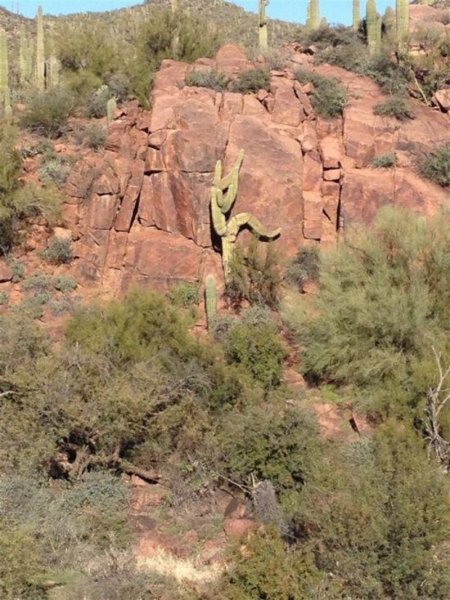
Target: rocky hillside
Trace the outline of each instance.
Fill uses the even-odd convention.
[[[354,222],[371,222],[380,206],[391,202],[429,215],[448,200],[448,191],[418,175],[417,162],[437,147],[450,142],[450,120],[444,89],[436,106],[426,106],[418,100],[411,100],[411,117],[404,120],[374,114],[374,108],[387,99],[373,80],[330,65],[315,66],[313,49],[293,45],[284,47],[283,69],[271,71],[268,87],[252,93],[217,91],[203,87],[191,87],[184,82],[190,73],[220,72],[232,80],[253,68],[265,67],[264,63],[251,62],[244,51],[235,45],[225,45],[213,59],[200,59],[191,65],[166,59],[154,81],[151,110],[145,110],[134,100],[121,106],[108,130],[104,149],[90,150],[80,145],[76,133],[86,128],[85,120],[73,119],[66,140],[55,143],[56,156],[73,164],[65,187],[64,222],[53,230],[37,219],[27,231],[28,240],[15,254],[28,265],[28,271],[50,268],[42,264],[41,253],[53,238],[72,240],[75,259],[71,265],[56,268],[75,276],[89,297],[91,291],[119,294],[138,282],[165,289],[177,281],[201,282],[210,271],[222,279],[219,247],[211,231],[209,195],[216,160],[223,160],[227,172],[242,148],[245,152],[235,213],[248,211],[269,228],[281,227],[282,233],[275,245],[281,256],[289,260],[302,245],[333,244]],[[348,101],[342,115],[332,119],[320,116],[314,108],[315,85],[297,80],[297,69],[340,81]],[[1,291],[14,298],[20,298],[20,283],[12,283],[12,271],[3,264]],[[38,181],[41,163],[34,156],[23,160],[24,180]],[[412,7],[412,21],[420,15],[438,12],[427,6]],[[39,138],[24,138],[21,145],[36,144]]]
[[[109,130],[104,152],[89,151],[77,162],[67,182],[66,229],[57,233],[74,239],[77,275],[88,285],[99,285],[111,290],[126,290],[131,284],[143,282],[164,287],[178,281],[201,281],[209,270],[220,274],[220,256],[211,236],[209,190],[216,161],[222,159],[227,170],[242,148],[245,152],[235,212],[248,211],[269,227],[283,228],[277,247],[285,257],[292,257],[303,244],[335,244],[339,235],[355,222],[371,222],[380,206],[391,202],[429,215],[449,199],[447,191],[417,175],[416,161],[439,144],[450,142],[449,114],[414,101],[415,118],[400,122],[394,118],[373,115],[373,108],[385,99],[375,82],[332,66],[313,67],[311,54],[289,49],[287,67],[282,71],[272,71],[269,91],[245,94],[185,86],[187,72],[214,68],[234,76],[254,66],[239,47],[223,46],[214,60],[198,60],[193,66],[165,60],[154,84],[152,111],[143,111],[134,101],[120,108]],[[338,78],[346,88],[349,101],[341,118],[328,120],[316,115],[311,103],[312,84],[300,84],[293,75],[299,65],[325,76]],[[396,168],[373,168],[375,158],[393,154],[397,156]]]

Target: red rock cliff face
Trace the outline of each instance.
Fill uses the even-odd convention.
[[[333,244],[349,224],[356,221],[370,222],[382,205],[392,202],[428,214],[448,199],[446,191],[417,177],[413,169],[416,158],[439,143],[450,142],[450,119],[448,115],[416,103],[416,120],[403,123],[373,115],[373,107],[384,98],[374,82],[334,67],[312,67],[309,56],[294,51],[290,53],[290,67],[282,72],[272,72],[270,91],[244,95],[183,86],[188,69],[215,68],[232,76],[252,67],[241,50],[232,46],[224,46],[214,60],[199,60],[194,66],[165,60],[155,82],[152,111],[144,111],[133,101],[120,111],[110,128],[104,155],[91,155],[77,165],[68,182],[67,191],[71,199],[67,214],[74,233],[80,276],[109,288],[123,291],[133,284],[147,284],[161,289],[177,281],[201,281],[206,271],[221,273],[220,255],[212,245],[209,205],[209,194],[215,162],[221,158],[228,170],[241,148],[246,152],[241,172],[239,194],[233,212],[250,211],[269,228],[282,227],[282,234],[277,243],[282,255],[291,256],[305,243]],[[318,118],[310,103],[311,86],[300,86],[293,74],[299,64],[336,77],[348,88],[349,103],[342,118],[329,121]],[[397,152],[398,167],[390,170],[370,168],[375,155]]]

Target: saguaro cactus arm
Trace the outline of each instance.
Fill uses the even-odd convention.
[[[261,238],[265,238],[270,240],[279,236],[281,232],[280,228],[271,231],[265,228],[257,218],[249,213],[245,212],[234,216],[229,222],[227,226],[227,233],[230,238],[236,238],[239,232],[243,227],[248,226],[254,234]]]

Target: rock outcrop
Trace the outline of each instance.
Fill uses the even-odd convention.
[[[122,108],[110,128],[103,156],[92,153],[77,164],[65,188],[70,197],[67,209],[68,227],[72,230],[78,259],[78,272],[83,279],[122,291],[137,283],[163,288],[175,282],[201,280],[207,271],[221,276],[220,260],[210,223],[209,193],[216,161],[221,159],[227,172],[242,148],[245,152],[235,212],[250,212],[270,228],[283,228],[276,247],[287,257],[294,255],[302,244],[315,243],[334,244],[341,231],[354,221],[370,222],[382,205],[392,202],[428,214],[448,199],[447,191],[420,178],[414,169],[417,158],[439,144],[450,142],[450,116],[414,101],[415,120],[400,123],[394,119],[375,116],[372,108],[384,98],[374,81],[335,67],[312,65],[310,56],[290,49],[287,69],[272,72],[269,91],[245,94],[185,86],[188,70],[218,69],[233,77],[253,66],[240,48],[228,45],[221,49],[214,60],[201,59],[192,66],[166,59],[155,79],[151,111],[142,110],[134,100]],[[317,116],[311,105],[312,85],[300,85],[293,76],[298,64],[336,78],[347,88],[349,102],[342,118],[327,121]],[[374,169],[371,165],[375,155],[397,153],[398,165],[395,169]]]

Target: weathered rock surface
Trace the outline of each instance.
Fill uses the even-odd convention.
[[[305,243],[334,244],[341,230],[353,222],[371,222],[382,205],[394,203],[428,214],[449,199],[447,191],[420,178],[414,170],[417,157],[450,140],[450,115],[412,100],[416,119],[403,122],[375,116],[372,109],[385,98],[377,85],[368,79],[330,65],[312,66],[312,56],[295,48],[290,53],[290,69],[272,72],[270,90],[247,95],[184,86],[185,75],[191,70],[218,69],[233,77],[253,66],[240,48],[227,44],[214,59],[202,59],[191,65],[165,60],[154,82],[152,111],[142,110],[134,100],[121,109],[109,129],[104,154],[90,153],[76,165],[66,185],[68,197],[66,226],[76,241],[78,272],[83,279],[124,291],[135,283],[163,288],[179,281],[201,281],[207,271],[221,274],[220,257],[212,242],[209,197],[216,160],[222,159],[227,173],[241,148],[246,152],[239,180],[239,192],[233,214],[249,211],[270,229],[282,227],[282,235],[276,243],[280,254],[290,258]],[[338,78],[347,89],[349,101],[342,118],[327,121],[316,116],[311,104],[312,85],[299,85],[292,74],[299,65]],[[396,152],[398,168],[375,170],[371,165],[375,156]],[[248,236],[245,232],[240,239],[245,243]]]

